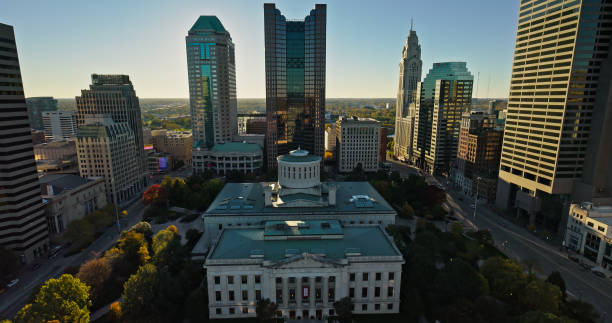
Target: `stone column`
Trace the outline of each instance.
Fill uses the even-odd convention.
[[[301,307],[302,299],[302,277],[296,277],[296,299],[297,307]]]
[[[286,309],[288,306],[289,299],[288,286],[288,278],[286,277],[282,277],[282,289],[283,301],[283,305]]]
[[[326,307],[328,306],[328,288],[329,290],[328,283],[328,277],[330,276],[323,276],[322,279],[322,298],[323,298],[322,302],[325,308]]]
[[[315,296],[316,281],[316,277],[311,277],[309,278],[310,288],[309,294],[310,302],[310,306],[311,308],[315,308],[316,300]]]

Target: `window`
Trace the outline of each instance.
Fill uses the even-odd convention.
[[[389,272],[388,276],[390,281],[393,281],[394,279],[394,272]]]
[[[368,293],[368,289],[367,287],[363,287],[362,290],[362,298],[366,298]]]
[[[219,285],[220,283],[220,276],[216,276],[215,275],[214,280],[215,285]]]
[[[242,274],[241,279],[242,284],[247,284],[248,282],[248,276],[244,275],[243,276]]]
[[[376,273],[375,279],[376,281],[380,281],[382,278],[382,273]]]
[[[303,282],[301,283],[308,283],[309,279],[308,277],[302,277],[301,281]]]
[[[227,279],[227,283],[229,284],[233,284],[234,282],[234,277],[232,276],[228,276]]]
[[[276,277],[275,280],[277,284],[281,284],[282,282],[282,278],[280,277]]]
[[[215,293],[215,297],[216,301],[221,301],[221,293],[220,291],[216,291]]]
[[[242,293],[242,299],[243,301],[247,301],[248,299],[248,292],[247,290],[243,290]]]
[[[367,281],[369,280],[369,276],[368,273],[363,273],[362,278],[363,281]]]
[[[229,308],[229,314],[235,314],[235,308],[231,307],[233,308]]]
[[[320,283],[322,281],[322,277],[320,276],[318,276],[315,278],[315,282]]]
[[[375,310],[378,311],[380,310],[380,304],[375,304]]]
[[[296,278],[294,277],[290,277],[289,279],[289,283],[291,284],[295,284],[296,282]]]
[[[394,304],[390,303],[388,304],[387,305],[387,309],[389,310],[393,310],[393,305]]]
[[[367,311],[368,309],[368,305],[366,304],[362,304],[362,311]]]
[[[334,301],[335,297],[335,289],[333,288],[329,288],[328,291],[328,297],[329,301]]]
[[[380,297],[380,287],[375,287],[375,295],[373,296],[377,297]]]
[[[332,316],[333,316],[335,312],[334,313],[334,309],[330,309],[329,311],[329,315]]]
[[[328,279],[329,282],[335,282],[335,276],[330,276]]]
[[[349,280],[351,281],[355,281],[355,273],[350,273],[350,275]]]
[[[388,291],[387,296],[389,297],[393,297],[394,293],[393,287],[388,287]]]
[[[289,298],[291,301],[295,301],[295,289],[289,289]]]
[[[256,290],[255,293],[255,297],[256,301],[262,300],[261,299],[261,290]],[[281,291],[281,300],[282,298],[282,289]]]
[[[256,275],[255,278],[255,283],[257,284],[261,283],[261,277],[260,275]]]
[[[243,307],[242,310],[243,315],[244,314],[248,314],[248,307]]]
[[[229,301],[233,301],[235,300],[234,295],[234,291],[229,291]]]
[[[349,288],[349,296],[350,298],[354,298],[354,293],[355,295],[354,290],[354,288],[350,287],[352,288]]]
[[[217,315],[223,314],[222,313],[222,312],[221,308],[216,308],[215,311]]]

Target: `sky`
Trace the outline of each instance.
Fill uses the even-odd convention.
[[[0,1],[0,23],[14,25],[26,96],[53,96],[59,98],[74,97],[89,86],[91,73],[128,74],[140,98],[188,98],[188,90],[185,36],[199,15],[216,15],[230,33],[236,48],[237,98],[265,98],[263,3],[271,1],[247,0],[176,0],[172,1],[150,0],[115,0],[93,1],[71,0],[52,1],[44,0]],[[508,94],[519,0],[368,0],[328,0],[326,94],[328,98],[396,98],[401,51],[410,28],[411,16],[421,45],[424,77],[434,62],[465,61],[475,80],[473,97],[505,98]],[[303,19],[315,5],[314,1],[281,0],[274,3],[287,19]]]

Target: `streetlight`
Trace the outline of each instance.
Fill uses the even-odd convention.
[[[478,199],[479,189],[479,183],[481,179],[481,177],[477,177],[477,181],[476,192],[474,206],[474,212],[473,216],[475,220],[476,217],[476,211]]]

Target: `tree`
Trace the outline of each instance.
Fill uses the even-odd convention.
[[[436,278],[434,285],[437,295],[441,302],[449,301],[453,301],[458,298],[475,299],[480,296],[488,294],[488,283],[486,279],[470,265],[461,259],[452,258],[439,273]]]
[[[330,151],[326,151],[324,154],[324,159],[327,160],[332,159],[333,157],[333,153]]]
[[[26,305],[18,312],[15,318],[15,322],[45,322],[53,320],[57,320],[61,322],[89,322],[89,308],[91,304],[89,297],[89,288],[87,285],[71,275],[65,274],[57,279],[50,279],[44,283],[39,292],[37,293],[33,302]]]
[[[115,322],[120,322],[120,321],[122,314],[121,304],[117,301],[115,301],[109,305],[109,315],[112,321]]]
[[[256,313],[257,317],[260,322],[270,322],[274,320],[278,306],[278,305],[273,302],[272,303],[268,297],[264,300],[258,300],[256,307]]]
[[[451,225],[451,232],[456,235],[459,236],[463,235],[464,227],[460,222],[453,222]]]
[[[136,273],[132,275],[124,285],[124,291],[122,297],[121,309],[124,314],[130,317],[144,317],[152,315],[155,311],[153,304],[153,300],[155,299],[157,286],[159,282],[159,276],[157,268],[151,264],[146,264],[141,266]]]
[[[143,221],[141,221],[130,228],[131,231],[135,231],[135,232],[143,234],[146,239],[148,240],[152,237],[153,233],[151,225],[147,222]]]
[[[186,317],[192,322],[199,322],[204,319],[209,317],[208,304],[208,299],[207,290],[203,288],[197,288],[191,292],[186,301],[185,307],[187,312]]]
[[[518,318],[517,322],[526,323],[577,323],[577,321],[564,317],[559,317],[551,313],[547,313],[542,311],[531,311],[523,314]]]
[[[493,257],[488,259],[487,259],[480,269],[481,273],[488,281],[491,294],[498,299],[512,303],[517,304],[518,299],[527,284],[526,277],[520,265],[510,260],[497,257]]]
[[[333,303],[333,305],[336,313],[341,323],[348,323],[352,321],[352,309],[353,305],[352,301],[349,297],[345,297]]]
[[[168,206],[168,200],[167,193],[162,186],[158,184],[154,184],[147,188],[143,194],[142,201],[143,204],[151,206]]]
[[[85,216],[85,219],[90,223],[91,223],[95,231],[99,232],[103,232],[105,229],[113,224],[115,220],[114,216],[104,210],[99,210],[92,212]]]
[[[93,224],[85,219],[79,219],[73,221],[69,223],[65,232],[62,237],[62,240],[66,242],[70,242],[74,244],[76,249],[81,249],[86,247],[90,243],[94,240],[94,228]]]
[[[565,282],[561,275],[559,271],[554,271],[547,277],[546,282],[556,285],[560,290],[564,299],[566,296],[566,287]]]
[[[542,311],[548,313],[559,314],[559,305],[562,295],[558,287],[550,283],[545,282],[534,277],[525,287],[522,291],[522,295],[519,299],[521,303],[529,309]]]
[[[3,286],[10,281],[10,279],[17,271],[21,265],[18,257],[10,250],[4,247],[0,246],[0,259],[3,259],[0,262],[0,286]]]
[[[124,231],[121,238],[118,242],[118,246],[120,251],[124,254],[127,259],[132,261],[136,259],[138,264],[143,264],[150,258],[148,253],[147,244],[143,234],[135,231]]]
[[[413,219],[415,215],[415,212],[411,205],[407,202],[406,201],[403,205],[401,210],[400,211],[400,217],[402,217],[408,219]]]
[[[160,231],[153,236],[152,248],[153,254],[153,262],[160,268],[169,266],[171,271],[175,272],[180,269],[181,257],[180,258],[181,249],[180,236],[176,227],[172,225]]]
[[[80,267],[76,277],[86,284],[90,287],[90,294],[94,302],[100,299],[108,279],[112,273],[112,268],[109,262],[105,257],[89,260]]]

